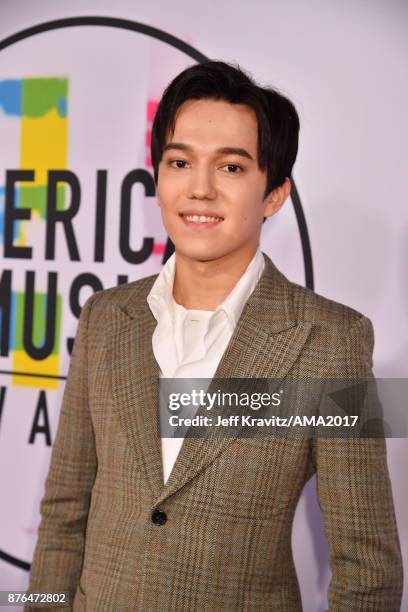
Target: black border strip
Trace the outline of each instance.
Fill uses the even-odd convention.
[[[0,41],[0,50],[27,38],[38,34],[57,29],[79,26],[100,26],[113,27],[138,32],[160,40],[176,48],[190,56],[198,62],[201,62],[207,59],[202,53],[180,39],[162,30],[142,23],[120,18],[95,16],[86,16],[82,17],[76,17],[59,19],[50,21],[27,28]]]
[[[291,197],[298,225],[299,229],[303,253],[305,274],[305,281],[306,287],[312,290],[314,289],[314,279],[311,246],[306,221],[306,220],[296,184],[291,176]]]
[[[2,374],[6,375],[25,376],[43,378],[47,379],[66,380],[68,376],[63,376],[53,375],[38,373],[26,372],[18,371],[0,370],[0,375]]]
[[[25,561],[23,561],[1,550],[0,551],[0,559],[15,566],[24,570],[29,571],[31,566],[31,564]]]

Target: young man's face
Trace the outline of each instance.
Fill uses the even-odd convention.
[[[258,247],[263,218],[272,215],[283,202],[277,201],[275,192],[263,199],[266,186],[266,172],[259,169],[257,158],[257,120],[255,112],[246,105],[234,105],[224,101],[206,100],[189,100],[182,105],[177,113],[174,133],[167,140],[159,167],[157,195],[165,227],[175,247],[176,253],[195,261],[219,260],[225,258],[231,263],[248,260]]]

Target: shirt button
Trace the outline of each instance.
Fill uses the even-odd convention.
[[[167,520],[167,516],[165,512],[159,509],[155,509],[152,513],[151,518],[152,522],[157,525],[161,525],[165,524]]]

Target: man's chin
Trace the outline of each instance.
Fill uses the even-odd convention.
[[[216,260],[222,258],[224,254],[217,251],[213,249],[203,250],[187,250],[182,248],[178,249],[175,245],[175,251],[178,256],[186,260],[191,260],[191,262],[207,262]]]

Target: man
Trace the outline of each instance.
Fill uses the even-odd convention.
[[[383,438],[236,437],[160,439],[157,428],[159,378],[322,378],[372,377],[373,330],[369,318],[287,280],[258,248],[263,220],[275,214],[289,197],[291,172],[297,154],[299,119],[291,102],[274,90],[260,88],[239,69],[220,62],[206,62],[183,71],[167,88],[155,117],[152,136],[152,158],[163,222],[176,250],[158,275],[94,294],[82,310],[41,510],[42,518],[31,573],[30,591],[71,591],[74,611],[171,610],[301,610],[301,600],[291,549],[291,527],[298,498],[307,480],[316,472],[319,502],[324,514],[332,574],[329,595],[330,611],[398,611],[402,588],[402,562]]]

